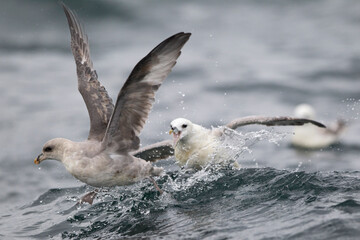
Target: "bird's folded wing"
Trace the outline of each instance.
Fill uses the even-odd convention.
[[[112,152],[127,152],[135,150],[139,148],[139,135],[144,125],[155,99],[155,93],[170,72],[181,52],[180,50],[188,40],[191,34],[182,32],[172,36],[161,43],[156,47],[136,65],[124,85],[120,91],[116,102],[114,111],[111,117],[103,142],[103,147]]]
[[[249,116],[236,119],[235,119],[225,126],[232,129],[235,129],[242,126],[253,124],[257,124],[269,126],[277,126],[298,125],[303,125],[307,123],[310,123],[322,128],[326,128],[324,127],[326,126],[319,122],[312,120],[302,118],[282,117],[284,116],[278,117],[273,117],[253,116]]]
[[[166,140],[161,142],[160,142],[143,147],[138,150],[131,153],[134,156],[145,160],[148,161],[154,162],[158,160],[165,159],[174,155],[174,150],[172,144],[172,140]]]
[[[67,18],[71,36],[71,48],[75,59],[78,79],[78,88],[85,102],[90,118],[90,129],[88,139],[93,140],[102,141],[104,135],[112,112],[114,107],[111,99],[106,90],[100,83],[96,72],[93,67],[90,57],[90,53],[88,39],[75,14],[66,6],[62,4]]]

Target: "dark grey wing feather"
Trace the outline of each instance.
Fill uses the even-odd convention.
[[[283,117],[272,117],[253,116],[249,116],[236,119],[235,119],[225,126],[232,129],[235,129],[242,126],[253,124],[257,124],[269,126],[279,126],[298,125],[303,125],[307,123],[310,123],[322,128],[326,128],[324,127],[326,126],[319,122],[313,120],[301,118]]]
[[[143,159],[147,161],[155,162],[155,161],[168,158],[174,155],[174,151],[172,143],[172,140],[166,140],[164,141],[149,145],[131,153],[134,156]]]
[[[172,36],[161,43],[156,47],[136,65],[124,85],[120,91],[116,102],[114,111],[111,117],[103,142],[103,147],[112,152],[127,152],[135,150],[139,148],[139,135],[144,125],[155,99],[155,93],[170,72],[181,52],[181,49],[188,40],[191,34],[182,32]]]
[[[71,36],[71,48],[75,59],[78,79],[78,88],[85,102],[90,118],[90,129],[88,137],[89,140],[93,140],[102,141],[104,135],[112,112],[114,107],[112,101],[104,87],[99,83],[96,71],[94,70],[90,55],[88,39],[75,15],[66,5],[62,4],[67,18]]]

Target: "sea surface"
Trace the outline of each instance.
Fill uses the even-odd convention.
[[[76,141],[87,139],[89,126],[88,113],[77,88],[75,65],[70,48],[70,36],[65,16],[58,1],[42,0],[11,0],[0,3],[0,220],[0,239],[268,239],[358,239],[360,235],[360,32],[360,0],[314,0],[310,1],[290,0],[199,1],[153,0],[121,1],[109,0],[64,1],[67,5],[77,13],[89,37],[92,60],[102,83],[114,99],[135,64],[162,40],[178,32],[191,32],[192,36],[183,49],[177,64],[157,93],[156,102],[141,136],[142,146],[171,138],[168,134],[170,121],[178,117],[184,117],[209,128],[224,124],[238,117],[250,115],[293,115],[294,108],[301,103],[311,104],[317,111],[316,119],[329,125],[339,119],[345,120],[348,125],[339,142],[327,148],[313,151],[291,147],[292,127],[279,127],[247,126],[236,130],[240,134],[230,142],[236,153],[233,160],[242,165],[241,170],[230,167],[210,167],[197,172],[186,171],[177,166],[173,157],[155,164],[164,167],[166,174],[155,179],[165,193],[160,195],[149,180],[144,180],[131,186],[102,189],[93,205],[76,205],[79,198],[92,189],[70,175],[58,161],[47,161],[35,166],[33,160],[40,153],[44,142],[55,137],[63,137]]]

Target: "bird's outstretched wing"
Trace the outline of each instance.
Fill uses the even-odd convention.
[[[154,162],[158,160],[165,159],[169,157],[174,155],[173,142],[172,140],[166,140],[164,141],[149,145],[131,153],[134,156],[142,159],[147,161]]]
[[[303,125],[307,123],[310,123],[322,128],[327,128],[322,123],[312,120],[302,118],[282,117],[284,116],[278,117],[273,117],[253,116],[246,116],[248,117],[244,117],[236,119],[227,124],[226,127],[233,129],[235,129],[242,126],[253,124],[257,124],[269,126],[278,126],[297,125]]]
[[[181,52],[181,49],[188,40],[191,34],[182,32],[172,36],[161,43],[156,47],[136,65],[124,85],[120,91],[103,141],[102,146],[112,152],[129,152],[139,148],[139,135],[144,125],[155,99],[155,93],[170,72]]]
[[[71,35],[71,47],[75,60],[78,79],[78,88],[85,102],[90,118],[90,129],[88,137],[89,140],[93,140],[102,141],[104,135],[112,112],[114,107],[112,101],[104,87],[99,83],[96,71],[94,70],[92,62],[90,58],[90,53],[88,39],[76,16],[67,6],[62,3],[63,8],[68,21],[68,23]]]

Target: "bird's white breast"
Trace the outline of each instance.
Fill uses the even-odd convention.
[[[205,165],[212,160],[215,153],[218,145],[218,141],[216,137],[212,135],[210,131],[206,129],[195,129],[193,133],[186,138],[178,141],[175,147],[175,156],[181,166],[185,166],[193,168],[200,168]]]

